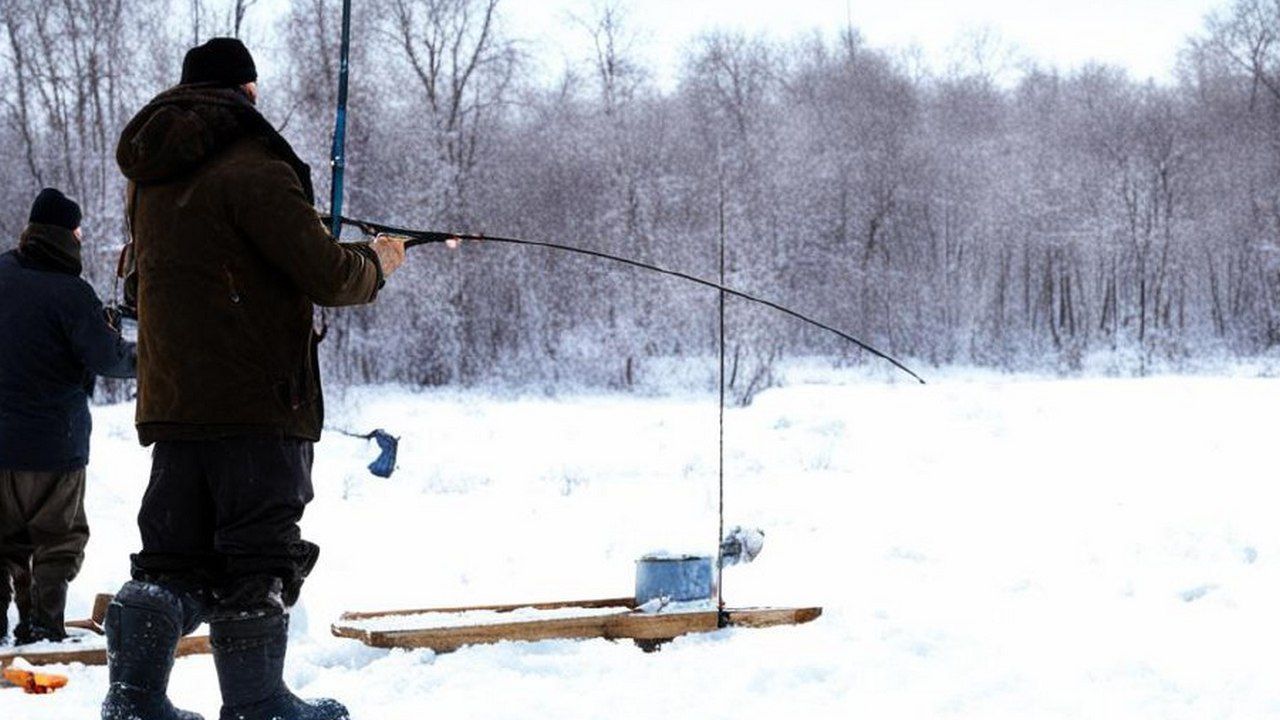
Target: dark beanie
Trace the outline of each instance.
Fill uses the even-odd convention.
[[[211,39],[202,45],[189,49],[184,59],[180,84],[185,85],[203,83],[214,83],[221,86],[232,87],[246,84],[257,80],[256,66],[250,52],[239,39],[220,37]]]
[[[45,188],[38,195],[34,202],[30,213],[29,222],[57,226],[73,231],[81,226],[82,215],[81,209],[78,204],[68,198],[58,190],[53,188]]]

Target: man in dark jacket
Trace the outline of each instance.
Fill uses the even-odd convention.
[[[102,305],[90,285],[80,278],[80,207],[55,189],[45,189],[37,196],[17,249],[0,255],[0,642],[7,636],[7,613],[10,597],[16,601],[20,618],[13,635],[18,643],[65,639],[64,612],[68,585],[79,572],[89,534],[84,508],[85,470],[88,460],[91,420],[88,403],[97,375],[123,378],[135,376],[135,351],[106,320]]]
[[[109,608],[106,623],[111,684],[101,713],[104,719],[154,720],[197,717],[173,708],[165,694],[177,638],[207,619],[223,701],[222,720],[338,720],[349,715],[336,701],[303,702],[281,680],[290,608],[319,551],[301,537],[297,523],[311,497],[312,445],[320,436],[323,414],[312,307],[371,303],[386,277],[403,262],[403,242],[381,236],[370,243],[336,244],[314,209],[309,169],[256,109],[256,72],[249,52],[238,40],[219,38],[191,50],[185,57],[180,85],[158,95],[128,123],[118,144],[117,161],[131,185],[129,205],[135,273],[126,286],[136,299],[139,324],[138,431],[143,444],[154,445],[151,479],[138,517],[143,549],[133,557],[133,581],[125,584]]]

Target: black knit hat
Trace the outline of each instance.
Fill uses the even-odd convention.
[[[53,188],[45,188],[39,193],[32,206],[28,222],[58,226],[73,231],[81,226],[82,215],[81,209],[78,204],[68,198],[58,190]]]
[[[180,84],[215,83],[220,86],[234,87],[256,81],[257,75],[255,63],[249,51],[241,41],[235,38],[220,37],[211,39],[202,45],[190,49],[185,55]]]

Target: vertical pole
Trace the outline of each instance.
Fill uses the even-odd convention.
[[[722,288],[718,293],[719,369],[718,373],[719,387],[719,447],[718,470],[719,482],[717,552],[716,572],[717,576],[717,602],[719,623],[722,628],[727,624],[723,588],[723,558],[725,475],[725,433],[726,361],[725,342],[726,326],[726,293]],[[719,279],[719,284],[724,288],[726,277],[726,242],[725,199],[723,165],[722,159],[718,172]]]
[[[342,226],[341,219],[344,189],[346,116],[347,108],[350,36],[351,0],[343,0],[342,28],[337,106],[331,153],[331,164],[332,176],[330,210],[332,216],[331,223],[331,233],[336,240],[340,237]]]

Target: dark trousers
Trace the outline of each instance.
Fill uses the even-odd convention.
[[[7,612],[11,597],[19,609],[20,629],[28,630],[33,626],[47,632],[48,636],[59,637],[63,631],[67,587],[80,570],[89,536],[89,529],[84,509],[85,469],[63,472],[40,472],[0,470],[0,612]]]
[[[236,612],[292,605],[317,558],[318,547],[302,539],[297,525],[313,495],[311,476],[313,444],[302,440],[258,437],[241,437],[202,441],[160,441],[154,447],[151,477],[138,518],[143,550],[132,557],[133,578],[164,585],[194,597],[209,613]]]

